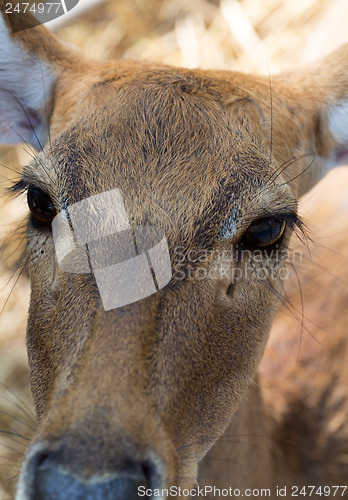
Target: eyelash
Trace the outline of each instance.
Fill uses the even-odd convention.
[[[14,196],[18,196],[25,193],[29,187],[30,185],[30,183],[22,179],[12,184],[14,185],[10,186],[9,191],[10,193],[16,195]]]
[[[301,241],[305,241],[309,239],[309,232],[305,222],[297,213],[291,212],[292,213],[287,213],[280,215],[269,215],[278,219],[285,222],[287,228],[294,232],[300,239]]]
[[[307,240],[309,237],[308,230],[304,221],[301,217],[294,212],[275,213],[268,211],[264,210],[257,215],[254,220],[249,223],[244,228],[244,232],[254,223],[264,218],[270,218],[272,217],[278,220],[282,223],[285,222],[287,228],[296,233],[298,237],[302,240]],[[233,234],[236,232],[236,228],[232,231],[230,231],[230,227],[233,222],[224,222],[223,228],[220,232],[219,237],[225,239],[230,239],[230,236],[226,235],[230,233]],[[236,225],[236,222],[233,223]]]
[[[268,217],[273,217],[281,222],[285,222],[286,226],[290,229],[295,231],[298,230],[302,232],[305,228],[305,224],[301,217],[299,216],[295,213],[294,212],[281,214],[274,214],[270,212],[267,212],[266,215]]]

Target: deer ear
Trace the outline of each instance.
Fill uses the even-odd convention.
[[[279,137],[279,142],[286,145],[289,157],[305,158],[304,162],[296,161],[293,166],[293,171],[289,172],[289,177],[294,180],[293,185],[298,195],[302,195],[318,182],[332,168],[339,165],[348,165],[348,43],[320,61],[296,71],[279,75],[278,88],[283,104],[278,118],[275,112],[274,134]]]
[[[340,165],[348,165],[348,91],[347,95],[341,100],[334,104],[330,105],[324,117],[325,123],[324,131],[327,128],[332,137],[332,142],[331,147],[329,147],[327,159],[327,169]]]
[[[322,156],[325,161],[326,172],[337,165],[348,165],[348,44],[346,44],[327,56],[321,61],[313,66],[311,73],[311,77],[313,82],[312,87],[315,95],[317,91],[317,102],[320,108],[320,120],[317,129],[317,153]]]
[[[42,26],[28,30],[28,33],[13,35],[7,17],[4,12],[4,4],[1,0],[0,5],[0,120],[0,144],[28,143],[36,149],[41,150],[45,143],[48,135],[49,119],[53,90],[56,78],[55,66],[48,59],[42,56],[42,39],[46,32],[51,44],[54,37]]]

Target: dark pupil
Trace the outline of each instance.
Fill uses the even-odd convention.
[[[55,215],[55,209],[52,201],[49,195],[40,189],[34,186],[30,186],[28,189],[27,197],[29,209],[36,220],[43,223],[51,223]]]
[[[280,220],[273,217],[262,219],[250,226],[246,232],[245,237],[245,241],[253,246],[264,247],[271,245],[280,239],[283,233],[285,226],[285,222]]]

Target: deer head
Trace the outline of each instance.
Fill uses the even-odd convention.
[[[15,189],[27,191],[29,209],[27,254],[32,289],[27,336],[32,391],[39,422],[38,430],[24,460],[16,500],[136,498],[139,485],[192,487],[196,481],[199,462],[227,427],[253,377],[263,353],[272,321],[281,301],[283,258],[291,233],[302,228],[297,212],[297,200],[333,166],[348,159],[348,45],[309,67],[269,78],[229,72],[190,70],[131,61],[101,62],[89,60],[63,44],[42,26],[12,34],[5,8],[1,1],[0,32],[0,140],[3,144],[24,142],[39,151],[24,171]],[[117,307],[105,308],[90,250],[85,252],[87,272],[78,258],[69,269],[61,264],[57,244],[60,230],[75,238],[79,225],[74,225],[73,208],[92,200],[80,219],[87,222],[88,242],[100,240],[109,213],[118,223],[121,209],[130,237],[139,228],[154,227],[162,234],[171,268],[170,281],[149,294],[143,281],[136,276],[123,287],[134,286],[142,298]],[[103,195],[118,192],[120,204],[117,209]],[[97,246],[95,254],[104,258],[109,246]],[[116,280],[109,294],[120,294]],[[147,268],[154,279],[155,269],[148,261]],[[21,22],[21,16],[12,15],[12,22]]]

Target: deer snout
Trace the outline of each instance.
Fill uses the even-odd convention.
[[[88,476],[81,471],[72,470],[69,464],[60,459],[60,453],[51,452],[36,445],[25,465],[16,498],[20,500],[133,500],[140,499],[139,492],[143,498],[151,498],[145,495],[149,488],[153,489],[161,482],[160,465],[148,460],[142,462],[124,459],[124,465],[119,467],[119,470]]]
[[[140,487],[147,489],[149,486],[149,480],[143,468],[139,465],[135,466],[133,471],[115,475],[106,478],[100,477],[95,477],[86,482],[84,478],[78,476],[74,476],[63,469],[61,470],[54,466],[44,463],[38,467],[35,478],[34,495],[35,500],[65,500],[69,499],[74,500],[80,499],[89,500],[129,500],[139,498]]]

